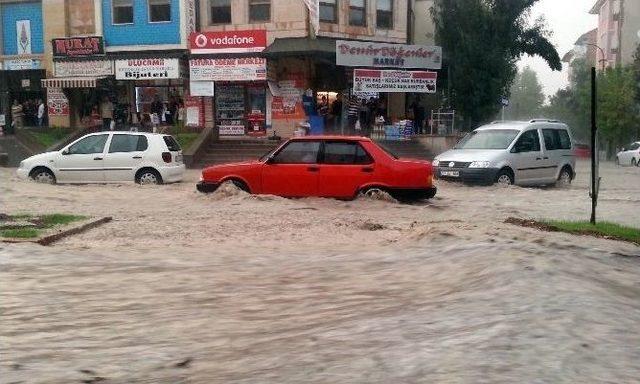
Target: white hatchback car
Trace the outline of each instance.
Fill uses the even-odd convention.
[[[616,164],[623,165],[640,166],[640,141],[636,141],[622,148],[622,150],[616,154]]]
[[[185,171],[181,148],[176,140],[170,135],[132,132],[116,132],[102,132],[85,135],[58,151],[42,153],[28,158],[21,162],[17,172],[18,177],[25,179],[30,178],[38,182],[51,183],[101,183],[134,181],[141,184],[158,184],[182,181]]]

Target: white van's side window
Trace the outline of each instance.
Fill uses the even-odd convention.
[[[542,131],[546,150],[564,150],[571,149],[571,143],[569,135],[566,130],[558,129],[543,129]]]
[[[538,131],[534,129],[535,130],[530,130],[525,132],[521,135],[516,143],[514,148],[515,148],[517,152],[535,152],[540,151],[540,142],[539,138]]]

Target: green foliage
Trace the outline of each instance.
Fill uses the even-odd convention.
[[[588,234],[606,237],[610,237],[640,244],[640,229],[607,222],[599,222],[594,225],[587,221],[546,221],[544,223],[558,230],[565,232],[579,234]]]
[[[85,216],[74,215],[64,214],[50,214],[48,215],[44,215],[40,217],[42,221],[42,226],[46,228],[50,228],[57,225],[65,225],[73,222],[83,220],[88,218]]]
[[[550,34],[544,28],[543,20],[538,20],[532,27],[528,22],[531,7],[539,0],[435,0],[431,12],[436,28],[436,39],[443,48],[450,68],[449,80],[452,91],[451,99],[453,107],[460,111],[471,127],[488,120],[496,114],[500,108],[499,101],[502,96],[507,95],[510,85],[516,74],[516,63],[523,54],[540,56],[547,61],[550,67],[555,70],[561,70],[561,63],[557,52],[547,38]]]
[[[35,131],[31,133],[36,140],[43,146],[47,148],[51,146],[71,133],[71,131],[67,129],[61,128],[50,128],[44,131]]]
[[[18,229],[12,229],[4,230],[0,231],[0,236],[7,238],[18,238],[22,239],[39,237],[40,231],[34,228],[20,228]]]
[[[539,117],[542,117],[542,109],[545,99],[542,87],[538,79],[536,72],[526,66],[522,71],[516,74],[515,78],[510,91],[510,101],[509,105],[505,110],[505,117],[509,120],[527,120]]]
[[[174,135],[173,135],[176,139],[180,145],[181,149],[184,151],[189,148],[194,141],[198,138],[199,134],[197,133],[179,133]]]

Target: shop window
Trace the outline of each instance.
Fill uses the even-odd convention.
[[[249,0],[249,18],[250,22],[264,22],[270,20],[270,16],[271,0]]]
[[[319,18],[321,22],[337,23],[338,19],[337,14],[337,0],[325,0],[319,2]]]
[[[109,148],[109,153],[133,152],[140,151],[145,151],[148,147],[148,143],[147,138],[143,135],[137,135],[117,134],[113,136]]]
[[[232,22],[231,11],[231,0],[209,0],[210,8],[210,24],[229,24]]]
[[[274,159],[274,163],[283,164],[312,164],[316,163],[320,146],[320,142],[316,141],[292,141],[276,155]]]
[[[149,22],[171,22],[171,0],[148,0],[149,18]]]
[[[384,29],[393,29],[393,0],[377,0],[376,17],[376,24],[377,28]]]
[[[366,0],[350,0],[349,13],[349,25],[356,26],[366,26]]]
[[[133,6],[133,0],[112,0],[112,20],[113,24],[132,24],[134,11]]]

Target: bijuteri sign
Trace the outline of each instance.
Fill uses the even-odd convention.
[[[103,38],[100,36],[88,36],[86,37],[58,38],[52,39],[53,57],[76,57],[105,55]]]
[[[353,88],[355,92],[404,92],[427,93],[436,93],[437,72],[421,71],[385,70],[367,69],[354,69],[354,83]]]
[[[435,46],[429,46],[383,43],[360,42],[336,40],[336,64],[341,66],[364,67],[420,68],[425,69],[441,69],[442,63],[442,51],[441,47]]]
[[[235,53],[260,52],[264,50],[267,45],[266,30],[241,30],[239,31],[205,32],[197,32],[190,34],[189,42],[190,44],[190,51],[192,54]]]

